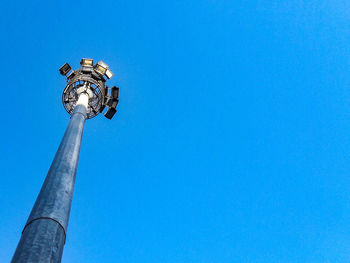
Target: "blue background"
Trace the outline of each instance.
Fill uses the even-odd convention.
[[[61,95],[66,83],[57,70],[66,61],[76,69],[82,56],[106,61],[116,76],[108,82],[120,86],[119,112],[111,122],[100,115],[86,123],[67,239],[62,262],[170,262],[228,262],[350,262],[350,142],[349,41],[350,3],[346,1],[273,1],[253,0],[221,1],[217,0],[195,1],[15,1],[5,0],[0,3],[1,114],[0,253],[0,262],[10,262],[22,230],[70,118],[61,104]]]

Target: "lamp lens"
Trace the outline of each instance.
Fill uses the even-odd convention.
[[[113,77],[113,73],[108,69],[105,74],[108,79],[112,78]]]
[[[102,75],[104,75],[106,73],[107,69],[99,65],[96,65],[95,70]]]

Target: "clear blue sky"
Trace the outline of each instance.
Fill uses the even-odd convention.
[[[76,68],[82,56],[106,61],[116,75],[109,83],[121,86],[119,110],[112,122],[100,116],[86,122],[67,240],[62,262],[174,263],[297,262],[350,262],[350,29],[350,3],[346,1],[261,1],[213,1],[17,1],[3,0],[0,5],[0,42],[2,103],[0,207],[0,262],[10,262],[23,227],[44,179],[69,119],[61,103],[61,95],[66,83],[57,70],[66,61]]]

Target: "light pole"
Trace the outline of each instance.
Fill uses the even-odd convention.
[[[93,59],[82,59],[80,63],[81,67],[76,71],[72,70],[68,63],[64,64],[59,70],[62,75],[66,77],[67,84],[64,90],[62,99],[65,109],[72,116],[42,187],[23,230],[22,235],[11,262],[16,263],[54,263],[61,262],[62,253],[65,242],[78,162],[83,130],[86,119],[90,119],[102,112],[109,120],[114,116],[118,102],[119,88],[115,87],[109,88],[105,85],[106,80],[111,78],[113,75],[106,64],[101,61],[94,65]]]

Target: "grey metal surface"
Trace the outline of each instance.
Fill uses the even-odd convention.
[[[86,108],[82,105],[78,105],[74,110],[67,128],[40,192],[25,226],[19,243],[11,262],[16,263],[52,263],[61,262],[63,248],[65,241],[74,187],[81,143],[84,125],[87,117],[86,112]]]
[[[34,221],[29,225],[26,228],[22,235],[20,243],[19,243],[14,256],[11,262],[51,262],[61,262],[61,260],[65,239],[65,235],[63,229],[55,222],[49,219],[43,219]]]

